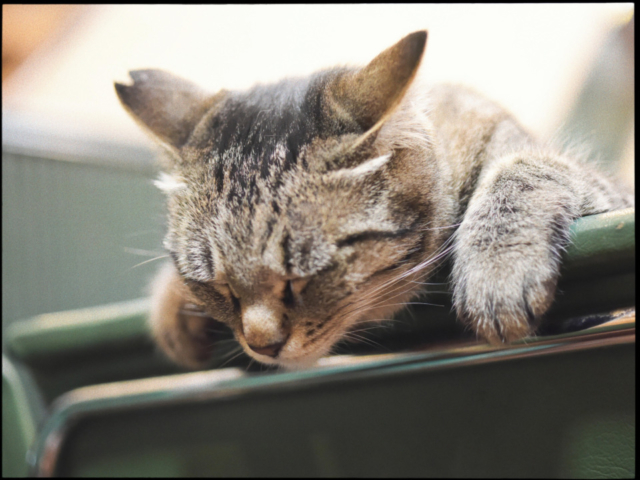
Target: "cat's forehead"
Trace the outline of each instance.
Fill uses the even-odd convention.
[[[290,150],[296,150],[316,134],[317,128],[316,114],[305,97],[314,95],[309,90],[309,79],[297,79],[284,81],[273,85],[259,86],[245,92],[230,92],[214,116],[209,120],[207,129],[201,133],[200,141],[205,141],[218,155],[235,150],[246,157],[269,155],[279,145],[287,144]]]
[[[253,207],[261,203],[271,203],[277,216],[279,208],[276,204],[281,201],[291,178],[299,180],[309,169],[308,161],[314,158],[313,151],[318,144],[335,144],[341,138],[346,138],[339,121],[328,120],[322,98],[328,83],[336,74],[333,70],[303,78],[284,80],[274,84],[257,86],[245,92],[229,92],[222,103],[199,125],[188,145],[183,151],[186,159],[176,169],[189,179],[193,192],[200,196],[213,197],[219,209],[231,210],[235,218],[245,218],[245,210],[253,217]]]
[[[328,69],[306,77],[284,79],[276,83],[258,85],[246,91],[229,91],[211,115],[204,121],[192,139],[192,143],[199,146],[206,145],[210,150],[220,154],[233,150],[239,151],[245,156],[259,156],[268,155],[279,146],[285,145],[295,158],[304,145],[319,137],[327,137],[345,133],[355,125],[345,124],[344,119],[336,118],[336,112],[326,107],[325,96],[327,88],[336,77],[344,74],[346,69]]]

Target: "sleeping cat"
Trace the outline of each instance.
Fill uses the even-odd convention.
[[[634,196],[590,166],[531,137],[506,110],[469,89],[444,84],[428,88],[415,81],[426,44],[427,31],[409,34],[362,68],[335,68],[242,91],[221,91],[212,95],[184,79],[160,70],[132,70],[133,85],[114,85],[124,107],[168,152],[158,185],[168,196],[169,224],[165,246],[174,261],[163,268],[154,283],[150,324],[158,344],[176,362],[192,367],[204,367],[216,348],[209,330],[213,319],[228,325],[247,354],[260,362],[288,367],[307,366],[329,352],[333,345],[355,326],[388,318],[421,290],[425,280],[444,257],[453,254],[453,298],[458,318],[490,343],[509,342],[531,335],[554,299],[561,253],[567,243],[570,223],[577,217],[632,206]]]

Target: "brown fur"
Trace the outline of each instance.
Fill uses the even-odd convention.
[[[168,194],[169,230],[165,243],[175,263],[164,268],[154,288],[151,325],[160,346],[175,360],[189,366],[204,366],[214,347],[206,343],[207,320],[180,313],[186,303],[194,303],[209,316],[230,326],[245,351],[258,361],[292,367],[307,365],[329,352],[334,344],[358,323],[386,319],[415,295],[436,264],[448,253],[454,254],[454,298],[459,317],[490,342],[511,341],[531,334],[553,300],[561,250],[568,240],[568,226],[577,216],[631,206],[633,194],[622,192],[593,168],[532,138],[503,108],[464,87],[444,85],[428,88],[415,82],[426,41],[426,32],[415,32],[388,49],[362,69],[332,68],[303,79],[290,79],[242,92],[224,91],[212,96],[172,74],[155,70],[132,72],[133,86],[116,84],[118,95],[129,112],[167,148],[170,158],[160,185]]]

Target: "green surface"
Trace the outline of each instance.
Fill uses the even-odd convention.
[[[14,323],[7,330],[5,342],[11,355],[28,365],[46,401],[49,402],[63,393],[79,386],[179,372],[179,368],[168,361],[158,352],[149,335],[146,325],[149,302],[146,298],[126,302],[114,303],[107,306],[41,315],[28,320]]]
[[[3,382],[2,390],[2,477],[19,477],[26,476],[28,472],[26,460],[27,452],[36,437],[38,425],[44,418],[44,408],[38,392],[26,373],[21,371],[7,358],[3,354],[2,361]]]
[[[588,416],[575,421],[566,432],[566,439],[562,465],[563,472],[574,478],[635,478],[635,410],[633,414],[620,412]]]
[[[149,306],[149,299],[139,299],[132,301],[112,304],[100,307],[40,315],[26,321],[15,323],[7,332],[7,340],[13,355],[24,360],[34,357],[67,354],[71,354],[78,350],[88,350],[105,345],[113,344],[148,335],[146,323]]]
[[[567,248],[563,262],[563,278],[568,279],[584,277],[604,276],[610,274],[622,272],[635,272],[635,209],[626,209],[619,211],[584,217],[575,222],[571,229],[571,236],[572,242]]]
[[[136,172],[84,163],[60,161],[7,152],[3,143],[2,164],[2,314],[3,329],[12,322],[40,314],[89,307],[141,297],[158,266],[158,261],[132,268],[138,264],[164,253],[161,243],[165,224],[163,195],[151,184],[152,174]]]
[[[77,418],[69,434],[57,473],[61,475],[115,475],[124,471],[131,475],[211,476],[224,475],[278,476],[439,477],[634,477],[635,465],[635,343],[498,362],[431,370],[427,368],[432,361],[372,370],[369,375],[354,375],[346,381],[339,378],[332,382],[306,383],[294,376],[281,380],[292,388],[260,389],[229,400],[197,400],[171,406],[143,406],[130,410],[96,411]],[[226,385],[229,389],[244,382],[240,380]]]

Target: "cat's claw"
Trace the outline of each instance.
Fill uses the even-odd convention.
[[[456,265],[453,272],[454,288],[453,298],[458,317],[464,323],[472,328],[478,336],[495,345],[512,342],[533,335],[542,317],[553,301],[556,289],[557,273],[555,265],[541,263],[538,256],[514,254],[516,252],[506,252],[513,258],[501,259],[496,253],[493,258],[481,258],[485,255],[476,253],[468,256]]]

